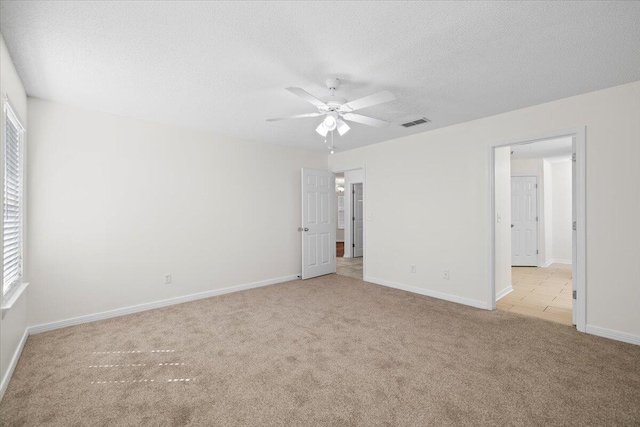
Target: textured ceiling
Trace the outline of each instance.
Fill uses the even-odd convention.
[[[323,83],[327,77],[337,76],[344,82],[338,94],[350,100],[383,90],[391,90],[398,100],[359,112],[396,123],[381,130],[354,123],[351,132],[335,139],[337,147],[348,149],[633,81],[640,80],[640,2],[268,2],[47,2],[1,1],[0,29],[29,95],[73,105],[192,128],[205,129],[235,137],[308,149],[323,149],[323,139],[313,131],[321,119],[313,118],[267,123],[266,118],[313,112],[315,108],[283,89],[295,85],[319,96],[329,95]],[[406,129],[398,124],[424,116],[433,122]]]

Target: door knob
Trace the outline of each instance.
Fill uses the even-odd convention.
[[[298,227],[298,231],[300,232],[304,231],[306,232],[310,230],[307,228]]]
[[[308,228],[304,228],[304,231],[307,232],[310,230]]]
[[[514,226],[514,224],[511,224],[511,228],[515,227]]]

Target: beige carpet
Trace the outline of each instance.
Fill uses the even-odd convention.
[[[274,425],[317,426],[384,425],[413,426],[511,425],[534,426],[564,425],[587,426],[640,425],[640,347],[575,332],[572,327],[501,311],[489,312],[370,284],[347,277],[334,275],[302,282],[296,281],[30,336],[0,408],[3,426],[269,426]]]

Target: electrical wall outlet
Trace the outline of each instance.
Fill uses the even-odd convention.
[[[416,271],[416,266],[412,264],[410,266],[410,271],[411,273],[415,273]]]
[[[165,274],[165,284],[171,284],[172,282],[172,275],[170,274]]]
[[[450,276],[449,278],[449,270],[444,270],[443,273],[443,278],[447,280],[449,280]]]

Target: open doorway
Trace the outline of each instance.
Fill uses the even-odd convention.
[[[510,151],[511,183],[511,254],[512,292],[496,302],[497,309],[525,314],[568,325],[573,325],[572,306],[572,157],[573,150],[572,138],[566,137],[512,146]]]
[[[543,137],[493,147],[493,174],[492,203],[494,213],[492,221],[493,260],[491,297],[497,309],[518,313],[568,325],[576,325],[580,331],[585,327],[585,299],[584,197],[585,191],[584,170],[584,130]]]
[[[345,222],[346,218],[345,213],[345,182],[344,173],[335,173],[335,200],[336,212],[335,210],[336,218],[336,259],[344,257],[344,242]]]
[[[361,279],[363,278],[365,250],[365,239],[364,202],[365,192],[364,173],[363,168],[336,173],[336,213],[337,217],[336,244],[336,274]]]

